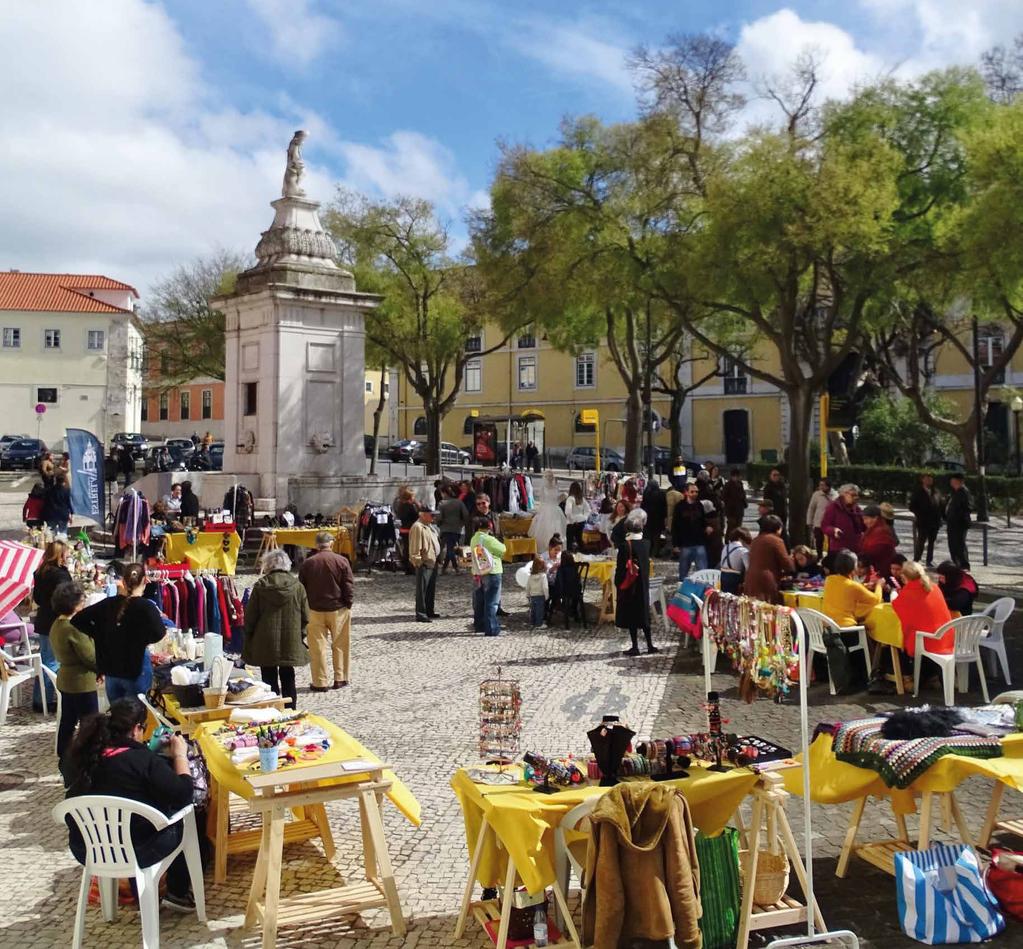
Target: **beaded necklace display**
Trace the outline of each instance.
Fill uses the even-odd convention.
[[[748,676],[759,690],[778,697],[788,694],[793,683],[798,680],[798,656],[792,630],[791,609],[763,602],[752,598],[709,590],[704,604],[706,633],[710,635],[719,652],[728,656],[740,676]]]

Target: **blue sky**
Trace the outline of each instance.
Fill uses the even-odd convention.
[[[250,250],[271,218],[267,203],[278,194],[285,146],[294,128],[307,128],[311,194],[326,202],[339,181],[377,197],[411,192],[434,200],[458,233],[465,206],[484,203],[500,140],[550,142],[565,114],[594,113],[610,121],[630,118],[636,107],[624,56],[639,42],[657,46],[670,31],[712,31],[736,43],[750,74],[748,121],[771,120],[770,106],[755,95],[762,78],[780,74],[806,46],[824,56],[824,93],[843,96],[853,84],[891,70],[907,77],[957,62],[974,63],[983,49],[1023,31],[1023,0],[806,0],[784,4],[767,0],[511,3],[494,0],[173,0],[51,0],[45,4],[10,4],[0,21],[0,41],[8,54],[0,64],[0,87],[9,90],[0,122],[5,227],[0,230],[0,266],[31,270],[99,271],[135,283],[143,293],[154,279],[215,246]]]

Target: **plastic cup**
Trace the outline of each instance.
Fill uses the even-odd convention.
[[[279,757],[277,745],[270,748],[258,748],[261,771],[270,772],[277,770]]]

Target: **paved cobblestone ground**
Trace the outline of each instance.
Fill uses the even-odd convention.
[[[603,713],[620,713],[640,734],[672,734],[702,726],[702,676],[697,655],[678,650],[677,636],[656,629],[661,655],[629,660],[621,655],[622,638],[613,628],[532,631],[524,624],[524,598],[506,572],[505,606],[516,614],[499,640],[483,639],[471,633],[468,580],[465,576],[440,578],[437,608],[445,617],[428,626],[412,622],[412,578],[382,574],[358,576],[353,643],[353,686],[341,692],[310,694],[307,669],[300,672],[300,707],[330,716],[390,763],[423,804],[423,826],[414,829],[391,807],[386,808],[386,829],[410,932],[403,941],[392,936],[380,912],[304,929],[281,929],[280,946],[353,947],[483,947],[489,943],[475,926],[459,941],[451,936],[467,868],[467,854],[460,812],[448,782],[455,768],[475,761],[478,682],[501,668],[521,681],[524,700],[524,747],[551,753],[586,750],[585,730]],[[53,723],[17,709],[0,732],[0,773],[24,782],[0,787],[0,868],[5,885],[0,891],[0,947],[50,947],[70,945],[80,871],[66,849],[66,831],[52,823],[49,812],[62,795],[52,753]],[[828,925],[854,928],[868,946],[910,946],[897,927],[893,880],[857,862],[845,882],[834,879],[834,868],[848,816],[848,806],[813,809],[818,893]],[[171,947],[255,947],[259,936],[241,929],[242,912],[254,861],[252,857],[232,859],[227,885],[206,884],[209,924],[163,911],[162,944]],[[327,808],[339,849],[331,866],[313,842],[287,848],[283,884],[284,894],[336,884],[336,876],[355,877],[360,871],[356,808],[340,803]],[[721,674],[715,680],[726,701],[725,713],[737,731],[750,731],[794,746],[798,739],[798,708],[762,700],[746,707],[735,698],[733,677]],[[87,944],[116,949],[140,944],[138,913],[122,910],[116,923],[104,925],[97,907],[87,914]],[[830,700],[823,685],[811,689],[811,721],[862,716],[888,704]],[[970,781],[960,795],[971,827],[978,827],[990,790],[985,782]],[[863,826],[872,836],[892,833],[891,815],[878,808],[870,810]],[[800,837],[801,802],[790,801],[789,816]],[[1002,937],[1002,945],[1023,945],[1019,927]]]

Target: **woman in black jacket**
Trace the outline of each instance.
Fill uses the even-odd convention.
[[[647,518],[646,513],[641,509],[635,509],[627,516],[625,541],[618,549],[614,583],[618,592],[615,615],[615,626],[629,630],[632,647],[624,652],[627,657],[640,655],[638,644],[638,629],[643,628],[648,653],[660,652],[652,643],[651,633],[649,597],[650,563],[650,543],[642,537]],[[631,559],[638,572],[633,582],[623,590],[622,585],[628,574],[627,564]]]
[[[49,632],[56,616],[52,608],[51,599],[54,592],[61,583],[71,582],[72,577],[66,566],[69,548],[63,541],[51,541],[45,549],[43,559],[33,577],[32,597],[38,608],[33,622],[34,630],[39,638],[39,650],[42,663],[54,672],[58,670],[59,664],[50,647]],[[42,711],[42,701],[37,679],[34,687],[33,704],[37,711]],[[52,705],[56,701],[52,684],[46,679],[47,702]]]
[[[199,516],[199,500],[192,490],[192,485],[190,481],[181,482],[182,493],[180,499],[180,506],[179,515],[182,520],[189,518],[197,520]]]
[[[54,535],[67,534],[68,526],[73,512],[70,489],[68,485],[67,477],[61,470],[54,475],[54,483],[46,489],[43,510],[43,519]]]
[[[152,752],[142,741],[147,719],[146,709],[135,697],[115,701],[107,713],[91,716],[83,722],[61,765],[68,797],[92,794],[125,798],[152,806],[170,816],[193,802],[193,784],[187,757],[187,746],[181,735],[173,735],[161,753]],[[158,831],[141,818],[132,818],[131,840],[140,866],[147,867],[159,862],[181,843],[183,830],[180,822]],[[163,906],[180,911],[194,910],[195,905],[189,891],[189,875],[185,857],[181,852],[167,870],[167,886]],[[69,848],[79,863],[85,864],[86,848],[77,826],[68,816]]]
[[[114,597],[108,597],[76,614],[72,623],[96,641],[97,672],[104,676],[108,700],[112,703],[119,699],[147,693],[152,683],[152,668],[148,646],[161,640],[167,632],[157,605],[142,596],[147,582],[144,565],[136,563],[126,565],[122,579],[123,591]]]

